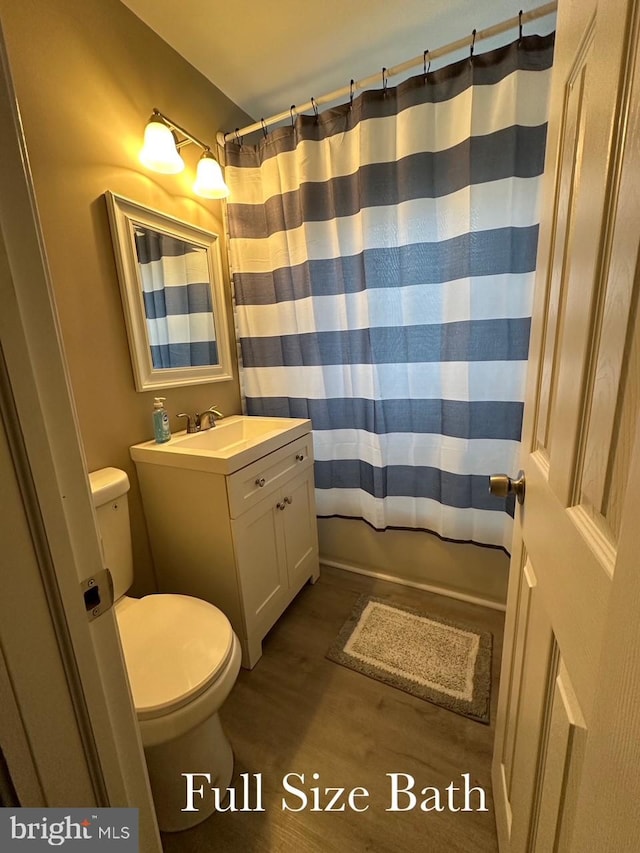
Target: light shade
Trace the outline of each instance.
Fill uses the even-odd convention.
[[[139,156],[143,165],[154,171],[165,174],[176,174],[184,170],[185,164],[176,147],[176,141],[172,131],[159,114],[153,114],[145,127],[143,147]]]
[[[230,192],[224,180],[220,166],[209,150],[205,150],[202,156],[198,162],[196,177],[193,187],[194,192],[202,197],[210,199],[219,199],[228,197]]]

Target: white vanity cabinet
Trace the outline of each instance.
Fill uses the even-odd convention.
[[[143,461],[134,453],[160,592],[182,593],[200,597],[218,606],[229,618],[241,642],[243,667],[252,668],[261,656],[263,638],[305,583],[317,580],[319,573],[313,474],[312,434],[308,432],[238,470],[223,474],[184,465],[156,462]]]
[[[318,574],[317,538],[315,533],[314,488],[311,467],[304,472],[289,480],[273,493],[263,498],[250,509],[231,521],[240,590],[247,629],[248,664],[251,668],[261,655],[261,640],[308,578],[315,581]]]

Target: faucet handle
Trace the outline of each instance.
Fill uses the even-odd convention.
[[[215,417],[220,419],[224,417],[223,413],[217,408],[217,404],[213,404],[205,411],[214,415]]]
[[[197,425],[196,421],[197,417],[186,413],[178,413],[176,417],[182,418],[186,418],[187,422],[186,429],[187,433],[192,433],[197,432]]]
[[[224,414],[218,409],[216,404],[212,404],[212,405],[201,413],[201,415],[213,415],[215,418],[220,419],[224,418]]]
[[[204,429],[209,429],[215,426],[215,422],[216,418],[224,418],[223,414],[213,405],[201,413],[196,413],[196,422],[201,430]]]

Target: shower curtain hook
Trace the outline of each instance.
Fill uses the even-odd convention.
[[[425,79],[425,82],[430,69],[431,62],[430,57],[430,50],[428,49],[423,52],[423,71]],[[427,57],[428,59],[428,67],[427,64]]]
[[[387,88],[388,77],[387,74],[387,68],[383,66],[382,70],[382,74],[383,92],[386,96]]]
[[[312,96],[311,98],[311,103],[315,116],[316,121],[318,121],[319,114],[318,112],[318,108],[314,98]]]
[[[519,20],[519,44],[522,40],[523,36],[523,26],[522,22],[523,10],[521,9],[518,16]]]
[[[476,29],[474,28],[472,32],[472,41],[470,47],[470,61],[474,60],[473,59],[474,51],[476,36]]]
[[[354,79],[350,79],[350,96],[349,109],[351,110],[353,109],[354,89]]]
[[[236,143],[237,143],[239,147],[242,147],[243,141],[243,137],[239,137],[239,128],[236,128],[234,132],[235,136]]]
[[[266,139],[268,135],[268,132],[267,127],[265,123],[264,118],[261,118],[260,121],[262,126],[262,130],[264,138]]]
[[[293,128],[295,125],[294,112],[296,112],[296,107],[294,103],[290,108],[290,109],[291,124]]]

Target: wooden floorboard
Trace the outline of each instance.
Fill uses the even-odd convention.
[[[236,759],[233,786],[241,790],[241,773],[262,774],[264,813],[219,812],[192,830],[162,836],[166,853],[201,853],[205,851],[232,851],[238,853],[356,853],[493,853],[497,850],[490,773],[504,614],[494,610],[332,568],[323,568],[318,584],[305,587],[265,640],[263,657],[251,673],[243,670],[221,713],[224,728],[232,744]],[[462,621],[494,635],[491,726],[482,725],[326,660],[324,655],[363,591],[449,619]],[[452,782],[458,787],[463,784],[462,773],[470,774],[471,784],[486,790],[488,811],[420,811],[390,812],[390,773],[410,774],[415,780],[414,790],[420,803],[420,790],[428,786],[440,789],[447,805],[446,787]],[[306,785],[294,783],[311,797],[311,785],[351,788],[364,786],[370,793],[367,812],[338,812],[310,811],[285,811],[280,807],[283,796],[297,809],[301,799],[283,790],[282,780],[286,773],[305,774]],[[465,799],[455,794],[453,805],[462,808]],[[471,805],[476,809],[480,800],[472,794]],[[367,802],[363,798],[353,801],[360,808]]]

